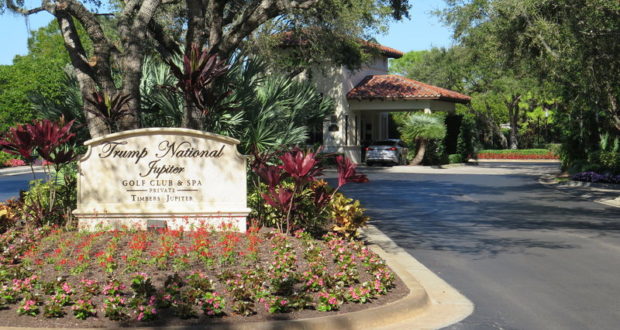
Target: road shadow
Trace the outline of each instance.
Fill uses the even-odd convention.
[[[552,234],[557,231],[586,232],[590,235],[598,235],[620,237],[620,214],[619,209],[593,203],[549,189],[539,184],[534,176],[522,175],[503,176],[472,174],[395,174],[379,173],[371,175],[369,184],[349,184],[342,189],[349,197],[360,199],[368,214],[373,219],[372,223],[406,249],[423,249],[451,252],[485,258],[507,253],[536,253],[536,249],[569,249],[579,247]]]

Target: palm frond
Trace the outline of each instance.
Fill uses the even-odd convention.
[[[446,127],[441,118],[429,114],[417,113],[412,113],[405,119],[404,124],[399,130],[404,141],[413,141],[419,139],[443,139],[446,134]]]

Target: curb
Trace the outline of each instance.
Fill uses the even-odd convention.
[[[474,309],[474,304],[457,290],[451,286],[399,246],[375,226],[369,225],[361,232],[370,242],[370,247],[386,261],[393,271],[397,273],[413,292],[412,288],[405,279],[406,275],[411,277],[415,274],[414,280],[425,292],[428,297],[427,304],[424,309],[399,321],[386,322],[378,329],[385,330],[416,329],[436,329],[443,328],[461,321],[473,313]],[[383,318],[383,316],[376,316],[376,318]]]
[[[32,173],[30,166],[21,166],[17,167],[0,169],[0,176],[8,176],[24,174]],[[35,172],[40,172],[44,171],[44,170],[43,166],[34,166],[33,168]]]
[[[167,329],[198,329],[203,328],[237,330],[266,330],[289,329],[318,330],[343,329],[380,329],[384,330],[399,329],[438,329],[455,323],[470,315],[473,311],[473,304],[466,298],[397,245],[393,241],[371,224],[361,233],[368,242],[371,249],[380,256],[401,279],[409,289],[410,293],[400,300],[384,305],[364,310],[344,314],[296,320],[290,320],[235,323],[212,323],[199,326],[135,327],[135,329],[150,329],[154,330]],[[0,327],[3,330],[23,330],[40,328],[12,327]],[[81,328],[85,330],[94,328]],[[76,330],[80,328],[71,328]]]
[[[620,193],[620,188],[618,184],[598,183],[578,181],[573,180],[569,180],[564,182],[558,182],[559,185],[563,187],[579,187],[588,188],[606,191],[615,191]]]
[[[620,189],[604,189],[608,185],[598,184],[594,184],[587,182],[575,181],[571,180],[566,182],[557,182],[555,176],[547,174],[539,177],[538,182],[543,185],[550,188],[555,188],[557,191],[574,196],[567,191],[571,191],[584,192],[577,197],[584,198],[593,202],[613,207],[620,208]],[[591,193],[616,194],[614,197],[608,196],[611,198],[595,198]]]

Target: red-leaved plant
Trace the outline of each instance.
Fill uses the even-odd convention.
[[[273,155],[257,155],[252,165],[253,170],[267,187],[267,192],[260,193],[266,204],[276,209],[282,216],[281,222],[275,224],[281,232],[290,233],[294,228],[293,218],[302,216],[297,213],[306,197],[305,191],[311,191],[311,202],[319,214],[328,206],[330,201],[338,190],[345,184],[351,182],[356,182],[360,183],[369,181],[366,176],[356,172],[356,165],[347,158],[341,156],[337,156],[338,172],[338,185],[336,189],[329,188],[326,182],[317,178],[323,175],[323,169],[318,158],[318,152],[306,151],[296,148],[282,154],[277,158],[282,164],[278,166],[268,164],[268,160]]]
[[[205,50],[201,50],[197,45],[193,44],[189,53],[184,55],[182,68],[171,61],[167,62],[171,69],[172,74],[178,79],[176,86],[183,94],[186,102],[191,102],[204,112],[207,112],[207,98],[205,93],[209,85],[217,78],[225,74],[229,70],[224,62],[215,54],[210,54]]]
[[[0,149],[8,153],[21,156],[30,163],[33,176],[37,180],[31,163],[39,156],[54,166],[56,175],[61,172],[61,167],[75,159],[77,155],[74,150],[68,143],[76,135],[70,131],[74,121],[65,123],[63,118],[58,122],[53,122],[47,119],[35,121],[30,124],[20,125],[9,130],[0,140]],[[45,215],[46,210],[40,200],[36,200],[30,207],[29,213],[33,215],[33,218],[41,222]],[[46,212],[51,213],[54,208],[56,200],[56,193],[57,177],[54,177],[49,192],[49,207]],[[65,177],[63,182],[74,182],[74,179]],[[48,170],[47,172],[50,182],[52,178],[52,172]]]
[[[322,169],[319,165],[319,162],[316,157],[316,153],[310,152],[304,152],[298,149],[295,149],[290,152],[287,152],[278,158],[283,162],[281,167],[295,182],[295,183],[300,185],[306,183],[314,181],[316,176],[322,176]]]
[[[75,157],[75,153],[71,148],[67,149],[67,143],[76,135],[70,131],[74,121],[66,123],[63,118],[57,123],[46,119],[32,122],[31,124],[19,125],[10,129],[0,140],[0,148],[7,153],[22,156],[30,165],[36,158],[37,154],[47,161],[55,165],[61,165],[72,161]]]
[[[19,125],[9,129],[0,140],[0,146],[3,151],[10,154],[21,156],[26,162],[31,163],[34,159],[34,150],[37,146],[35,142],[34,137],[31,131],[31,125]]]
[[[86,98],[86,101],[94,106],[97,110],[86,109],[91,113],[103,121],[111,132],[118,129],[117,126],[121,119],[130,114],[130,113],[126,106],[131,99],[130,95],[120,93],[110,97],[109,95],[102,92],[93,92],[90,98]]]
[[[336,160],[338,167],[338,185],[337,190],[345,184],[350,182],[363,183],[368,182],[368,179],[366,175],[356,172],[356,165],[348,158],[341,156],[337,156]]]

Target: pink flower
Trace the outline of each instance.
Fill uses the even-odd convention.
[[[62,290],[67,294],[71,294],[73,291],[69,284],[66,281],[62,286]]]
[[[31,309],[32,306],[36,305],[36,302],[33,300],[27,300],[24,304],[23,309],[27,311]]]

